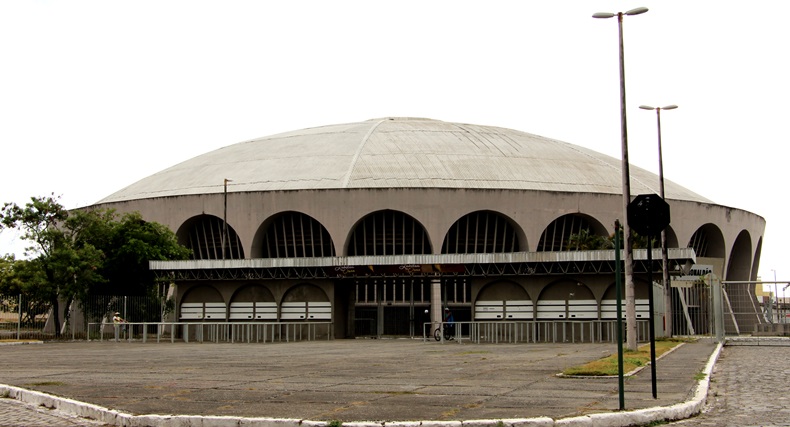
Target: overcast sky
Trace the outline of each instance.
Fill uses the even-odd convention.
[[[748,2],[722,1],[372,1],[16,1],[0,2],[0,135],[2,157],[0,202],[26,203],[31,196],[60,195],[67,209],[89,205],[138,180],[191,157],[234,143],[291,130],[391,116],[406,116],[511,128],[565,141],[621,158],[617,21],[592,19],[594,12],[619,12],[646,5],[648,13],[624,18],[628,133],[631,164],[658,172],[656,115],[637,106],[678,104],[679,109],[662,113],[664,176],[718,203],[756,213],[767,221],[759,274],[766,280],[790,280],[787,218],[788,121],[790,117],[789,2],[784,0]],[[0,253],[21,252],[18,234],[5,230],[0,236]]]

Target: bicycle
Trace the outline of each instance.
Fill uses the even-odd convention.
[[[434,337],[436,341],[441,341],[442,337],[442,332],[445,340],[448,341],[453,339],[455,324],[445,324],[444,327],[440,326],[434,332]]]

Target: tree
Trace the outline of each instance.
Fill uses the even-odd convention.
[[[119,222],[117,212],[107,209],[81,209],[68,212],[59,202],[59,197],[31,198],[31,202],[22,207],[12,203],[6,203],[0,212],[0,228],[19,228],[23,234],[22,238],[31,243],[24,253],[30,260],[17,260],[7,256],[0,264],[0,294],[12,292],[24,293],[38,301],[46,301],[51,308],[56,335],[60,334],[60,324],[59,301],[65,301],[67,305],[76,300],[84,302],[91,295],[110,294],[143,295],[155,289],[154,277],[148,268],[148,260],[175,260],[188,259],[190,251],[178,243],[174,233],[161,224],[144,221],[139,213],[125,214]]]
[[[107,280],[106,284],[101,285],[107,294],[109,290],[116,294],[133,295],[143,295],[155,290],[154,274],[148,269],[148,261],[155,260],[188,260],[191,253],[189,249],[179,244],[174,233],[162,224],[144,221],[138,212],[124,214],[120,221],[114,223],[109,238],[101,247],[107,257],[102,270],[102,274]]]
[[[59,202],[59,197],[34,197],[23,207],[7,202],[0,212],[0,224],[6,228],[17,228],[23,231],[22,238],[31,243],[25,250],[25,255],[33,258],[29,260],[14,263],[14,277],[23,283],[22,288],[41,299],[50,303],[56,336],[60,335],[61,325],[59,303],[61,299],[69,302],[76,298],[85,298],[85,286],[104,280],[97,272],[102,262],[103,253],[88,242],[78,243],[78,232],[67,227],[69,213]]]
[[[599,250],[604,248],[606,244],[606,239],[593,233],[590,229],[580,229],[579,233],[574,233],[569,236],[566,246],[566,250],[572,251],[576,251]]]

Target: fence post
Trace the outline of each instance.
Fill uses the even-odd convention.
[[[18,314],[17,335],[17,340],[20,340],[21,336],[22,311],[22,295],[20,292],[18,299]]]
[[[723,314],[724,307],[722,295],[722,285],[711,273],[709,276],[709,285],[712,293],[714,312],[714,322],[716,342],[720,343],[724,343],[724,327]]]

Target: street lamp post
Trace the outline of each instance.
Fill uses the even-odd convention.
[[[229,179],[224,179],[224,201],[223,220],[222,239],[221,243],[222,257],[221,259],[226,259],[226,251],[229,246],[228,238],[227,215],[227,189],[228,183],[233,181]]]
[[[625,286],[626,308],[626,335],[627,345],[630,350],[637,350],[636,324],[635,291],[633,277],[633,262],[632,239],[630,228],[627,219],[627,208],[630,201],[630,169],[628,157],[625,82],[623,37],[622,22],[624,14],[630,16],[642,14],[649,10],[645,7],[640,7],[629,11],[616,13],[604,12],[595,13],[592,18],[603,19],[617,17],[619,41],[619,63],[620,85],[622,163],[623,207],[623,231],[624,237],[623,242],[625,258]]]
[[[671,286],[669,281],[667,248],[666,237],[666,231],[662,229],[661,234],[662,272],[662,278],[664,290],[665,314],[665,334],[670,337],[672,336],[672,330],[673,326],[672,319],[672,315]],[[662,107],[654,107],[642,105],[638,108],[646,110],[655,110],[657,118],[658,140],[659,178],[659,190],[661,199],[665,198],[663,170],[662,140],[661,135],[661,123],[660,114],[662,110],[670,110],[678,108],[677,105],[669,105]]]

